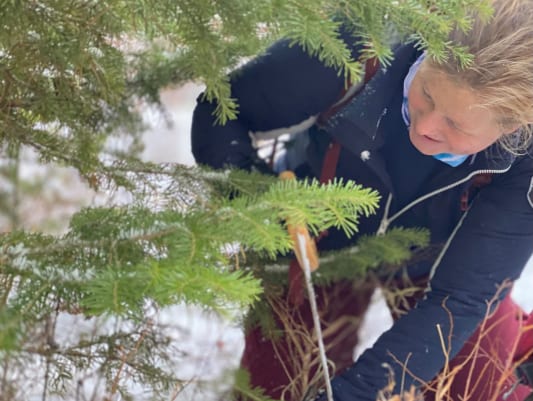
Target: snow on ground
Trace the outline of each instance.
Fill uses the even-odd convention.
[[[523,308],[528,312],[533,312],[533,256],[529,261],[524,270],[519,280],[515,284],[512,294],[514,300]]]
[[[194,160],[190,148],[190,131],[193,107],[196,103],[196,98],[203,88],[194,84],[187,84],[176,90],[166,90],[161,93],[161,97],[164,107],[164,113],[162,116],[160,111],[154,108],[147,108],[143,115],[143,121],[151,127],[145,134],[145,151],[143,155],[146,160],[163,163],[166,162],[175,162],[187,165],[194,165]]]

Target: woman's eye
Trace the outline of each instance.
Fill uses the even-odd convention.
[[[468,133],[459,128],[457,124],[452,120],[447,118],[446,121],[448,126],[457,133],[458,133],[464,136],[470,136],[472,135]]]
[[[457,131],[458,131],[462,132],[458,127],[456,123],[452,120],[448,118],[446,118],[446,121],[449,127]]]

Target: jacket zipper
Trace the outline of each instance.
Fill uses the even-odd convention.
[[[416,199],[404,207],[389,218],[388,216],[391,203],[392,203],[392,194],[389,193],[380,225],[377,231],[377,235],[384,235],[391,223],[408,210],[421,202],[438,194],[446,191],[463,183],[468,181],[476,175],[481,174],[499,174],[506,173],[511,168],[512,164],[505,169],[501,170],[489,170],[487,169],[474,171],[464,178],[460,180],[431,192]]]

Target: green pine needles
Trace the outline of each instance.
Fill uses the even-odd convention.
[[[147,312],[186,302],[199,305],[229,317],[240,313],[259,299],[263,289],[260,275],[255,274],[254,266],[275,260],[290,252],[293,245],[285,227],[288,218],[319,232],[330,227],[339,227],[350,235],[355,234],[358,217],[370,215],[377,206],[379,195],[374,191],[362,188],[354,183],[337,181],[321,187],[315,182],[285,182],[272,177],[238,171],[217,172],[182,168],[183,176],[194,175],[204,184],[184,210],[151,210],[154,192],[140,189],[143,180],[138,181],[137,204],[121,207],[83,209],[72,217],[68,231],[61,236],[15,231],[0,236],[1,261],[0,276],[2,280],[0,318],[2,329],[0,348],[4,361],[24,361],[20,351],[27,348],[28,343],[41,329],[62,314],[122,319],[134,328],[129,331],[120,330],[110,336],[100,336],[77,351],[55,344],[52,337],[31,348],[31,353],[47,359],[54,372],[59,367],[68,373],[80,364],[89,366],[110,340],[113,345],[100,369],[111,379],[120,373],[121,349],[129,344],[135,358],[151,343],[153,358],[168,358],[164,337],[160,346],[153,338],[159,336],[157,327],[150,325]],[[145,378],[144,386],[162,386],[161,379],[169,385],[169,376],[155,366],[140,363],[130,366],[130,375]],[[162,191],[159,198],[172,197],[174,192],[165,187],[168,192]],[[177,171],[162,167],[159,172],[161,176]],[[134,345],[142,336],[142,347]],[[150,175],[158,171],[153,165]],[[140,193],[151,196],[144,199]]]
[[[51,0],[36,3],[18,0],[1,0],[0,5],[0,20],[4,26],[0,33],[0,136],[3,142],[26,145],[36,150],[43,159],[74,166],[87,176],[100,166],[100,156],[110,135],[125,134],[133,139],[132,151],[137,149],[140,119],[134,111],[135,99],[144,98],[157,101],[160,88],[198,80],[206,85],[205,97],[218,100],[217,117],[222,124],[238,115],[238,104],[231,96],[227,72],[234,69],[246,58],[263,51],[275,39],[285,37],[335,68],[351,82],[360,80],[365,59],[376,56],[385,66],[391,58],[390,39],[415,42],[439,60],[452,54],[467,65],[470,57],[466,51],[445,40],[453,28],[468,30],[472,9],[489,18],[491,10],[486,0],[436,1],[413,0],[409,1],[373,0],[346,1],[316,0],[216,2],[212,1],[132,0],[83,1]],[[341,41],[341,30],[348,41],[364,45],[363,59],[354,60],[345,42]]]
[[[247,271],[245,261],[242,266],[237,266],[239,254],[251,253],[272,259],[291,251],[293,245],[284,225],[287,218],[307,226],[315,233],[334,227],[342,228],[349,235],[354,234],[359,216],[369,214],[376,208],[379,197],[375,191],[364,189],[351,182],[343,183],[339,181],[321,187],[316,183],[278,181],[267,190],[253,196],[240,194],[231,198],[210,199],[210,205],[194,205],[186,212],[167,210],[155,212],[143,207],[101,208],[84,209],[72,218],[69,231],[61,237],[14,232],[0,236],[0,246],[2,250],[2,274],[18,278],[6,306],[24,312],[26,320],[38,317],[50,296],[60,297],[63,305],[90,315],[113,314],[140,321],[147,301],[155,302],[159,307],[184,302],[197,303],[221,312],[228,308],[247,307],[256,300],[261,291],[260,282]],[[6,302],[9,294],[3,293]]]

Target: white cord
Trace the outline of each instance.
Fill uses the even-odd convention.
[[[316,297],[311,277],[311,270],[309,261],[306,250],[306,237],[298,232],[298,245],[300,249],[301,257],[303,265],[302,267],[304,272],[308,295],[311,308],[318,345],[323,374],[326,385],[327,401],[334,401],[329,372],[323,337],[321,328],[316,299]]]

